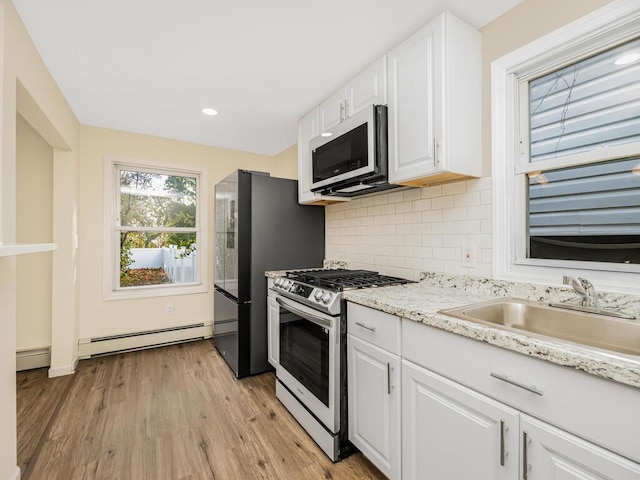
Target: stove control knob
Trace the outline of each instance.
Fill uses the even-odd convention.
[[[325,292],[321,299],[324,304],[328,304],[332,297],[331,293],[327,292]]]
[[[321,301],[322,295],[323,297],[323,292],[319,290],[315,292],[314,297],[316,301]]]
[[[276,278],[274,282],[275,287],[276,286],[280,286],[282,284],[283,280],[282,278]]]

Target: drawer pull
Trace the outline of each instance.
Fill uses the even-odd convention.
[[[371,327],[360,322],[355,322],[355,325],[359,326],[363,328],[372,332],[375,332],[376,330],[376,328],[375,327]]]
[[[522,464],[523,470],[522,479],[524,480],[528,480],[528,456],[527,451],[528,435],[527,431],[523,431],[523,454],[522,458],[523,462],[523,466]]]
[[[504,420],[500,420],[500,465],[503,466],[505,465],[505,440],[504,436],[505,432],[505,422]]]
[[[390,381],[391,383],[390,369],[390,365],[391,364],[387,363],[387,392],[389,396],[391,393],[391,386]]]
[[[543,397],[543,392],[534,386],[530,386],[514,380],[509,378],[505,375],[498,374],[491,371],[490,376],[492,377],[518,387],[535,394]]]

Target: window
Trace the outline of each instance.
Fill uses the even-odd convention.
[[[202,173],[177,168],[153,166],[146,163],[131,163],[111,159],[105,168],[109,170],[106,202],[110,226],[105,257],[111,271],[111,282],[105,290],[107,298],[165,295],[201,291],[203,286],[201,275],[205,249],[198,246],[206,244],[203,237],[201,200],[202,196]]]
[[[557,284],[565,273],[588,276],[602,285],[623,288],[640,272],[640,38],[634,26],[640,18],[640,7],[632,2],[616,2],[494,62],[492,66],[492,107],[494,202],[494,259],[496,275],[503,278],[539,280]]]

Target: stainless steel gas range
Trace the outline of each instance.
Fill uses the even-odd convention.
[[[352,447],[348,441],[347,422],[346,334],[347,324],[342,291],[353,289],[404,284],[410,282],[404,279],[382,275],[376,272],[364,270],[313,270],[287,272],[285,276],[275,279],[272,291],[276,293],[275,299],[279,311],[275,319],[277,323],[272,330],[277,337],[273,343],[279,350],[272,355],[277,359],[276,372],[276,396],[294,416],[322,449],[335,462],[349,454]]]

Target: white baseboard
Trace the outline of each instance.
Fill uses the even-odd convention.
[[[50,366],[51,362],[51,358],[50,347],[44,347],[35,349],[21,350],[16,352],[16,371],[28,370]]]
[[[61,376],[70,375],[75,373],[75,364],[65,365],[58,367],[53,367],[49,368],[48,373],[48,378],[53,378]]]
[[[20,480],[21,476],[21,472],[19,467],[16,466],[13,474],[12,475],[9,480]]]
[[[80,359],[86,359],[93,356],[125,352],[150,348],[193,340],[200,339],[211,338],[213,334],[213,326],[212,322],[204,322],[202,323],[182,326],[173,328],[169,328],[143,332],[132,333],[107,337],[88,338],[79,340],[78,351],[78,355]]]

